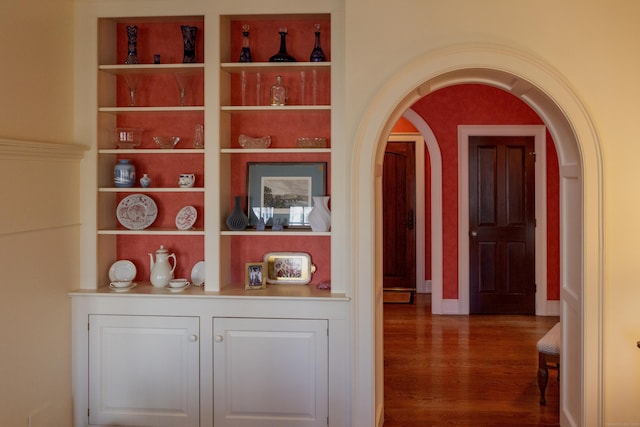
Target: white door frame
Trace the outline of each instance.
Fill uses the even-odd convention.
[[[559,315],[558,312],[550,313],[547,306],[547,212],[546,147],[546,129],[544,125],[458,125],[458,300],[459,314],[469,314],[470,299],[469,254],[469,176],[468,172],[469,150],[468,139],[472,136],[533,136],[535,140],[535,215],[536,219],[535,240],[535,282],[537,286],[535,297],[535,309],[536,315]]]

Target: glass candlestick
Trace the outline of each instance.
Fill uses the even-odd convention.
[[[286,37],[288,33],[286,27],[281,27],[279,32],[280,36],[280,48],[278,53],[274,55],[269,58],[269,62],[296,62],[296,59],[287,53],[286,42]]]
[[[204,128],[202,124],[196,124],[194,129],[195,131],[195,135],[193,145],[194,148],[204,148]]]
[[[301,71],[300,74],[300,105],[305,105],[305,100],[306,82],[306,78],[305,71]]]
[[[242,43],[242,47],[240,55],[239,62],[244,63],[248,63],[252,62],[251,52],[249,45],[249,32],[250,26],[246,24],[242,28],[243,39]]]
[[[258,71],[258,73],[256,73],[256,105],[259,106],[261,105],[261,75]]]
[[[246,104],[246,73],[243,69],[243,71],[241,71],[241,102],[244,107]]]
[[[286,88],[282,85],[282,76],[276,76],[276,82],[271,88],[270,95],[271,93],[271,106],[282,106],[286,105]]]
[[[320,45],[320,25],[315,23],[315,44],[310,56],[310,62],[324,62],[326,59],[322,49]]]

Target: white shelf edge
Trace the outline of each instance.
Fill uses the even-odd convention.
[[[109,229],[101,229],[97,231],[98,235],[165,235],[172,235],[195,236],[204,236],[206,231],[202,230],[136,230],[131,230]]]
[[[166,188],[160,187],[150,187],[146,188],[138,187],[121,188],[117,187],[99,187],[98,190],[99,192],[110,193],[159,193],[182,192],[203,192],[206,190],[202,187],[193,187],[189,188],[175,187],[170,187]]]
[[[271,154],[294,153],[298,154],[303,153],[324,153],[331,154],[331,148],[277,148],[255,149],[233,148],[224,148],[219,151],[225,154]]]
[[[197,112],[206,110],[204,106],[167,106],[165,107],[99,107],[98,112],[113,113],[121,112],[124,113],[149,112]]]
[[[124,74],[131,72],[151,73],[156,72],[166,73],[168,71],[186,71],[191,72],[204,70],[204,63],[167,63],[165,64],[107,64],[99,65],[98,70],[118,74]]]
[[[314,237],[327,236],[331,236],[331,232],[314,232],[310,230],[297,230],[275,231],[268,230],[262,231],[249,230],[237,231],[230,231],[224,230],[220,232],[220,235],[225,236],[242,236],[246,235],[257,236],[290,236],[292,237],[297,236]]]
[[[98,152],[100,154],[161,154],[165,155],[180,154],[204,154],[204,149],[198,149],[194,148],[190,149],[161,149],[99,149]]]
[[[256,62],[248,63],[230,62],[220,63],[220,69],[229,72],[240,72],[245,71],[249,72],[270,71],[286,70],[287,71],[295,71],[312,70],[317,69],[323,71],[329,71],[331,67],[331,62],[325,61],[327,62]]]
[[[298,105],[276,106],[267,105],[269,106],[221,106],[220,109],[225,112],[272,112],[295,111],[331,111],[331,105]]]

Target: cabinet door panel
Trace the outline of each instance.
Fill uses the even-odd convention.
[[[246,426],[326,426],[328,413],[328,352],[327,321],[320,320],[215,318],[214,323],[214,417],[216,427],[223,426],[241,427]]]
[[[176,317],[91,315],[90,320],[89,345],[89,386],[90,424],[142,426],[199,426],[199,318]]]

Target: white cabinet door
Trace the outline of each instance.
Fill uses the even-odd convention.
[[[328,324],[326,320],[227,318],[213,318],[214,343],[214,426],[250,427],[327,426],[328,422]]]
[[[199,317],[171,317],[107,315],[90,315],[89,324],[89,424],[108,425],[182,427],[199,426]]]

